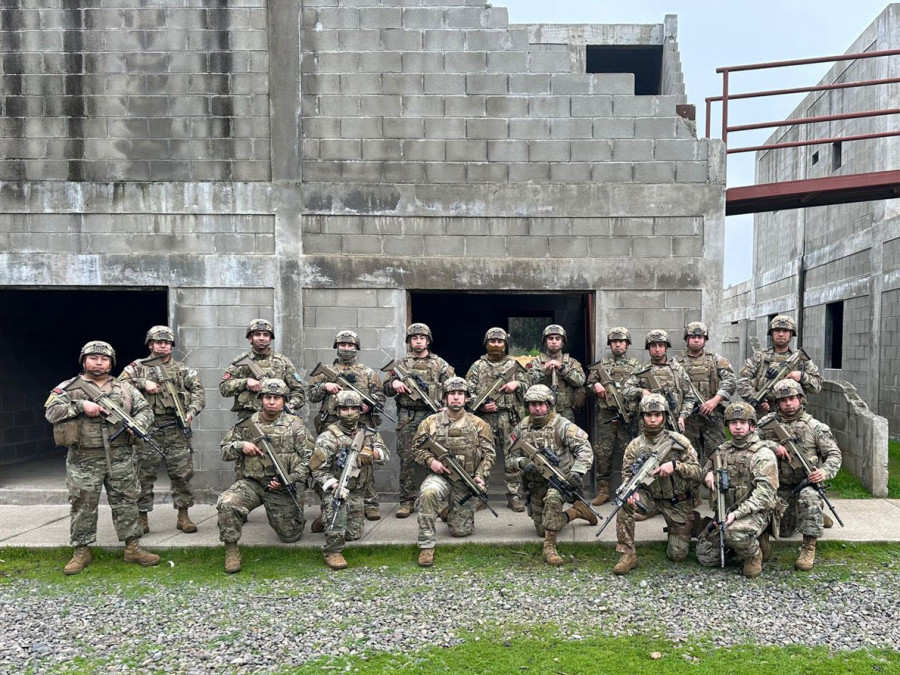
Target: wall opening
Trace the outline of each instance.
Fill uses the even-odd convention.
[[[824,345],[825,345],[825,368],[839,369],[842,367],[843,329],[844,305],[843,301],[826,304]]]
[[[661,95],[663,49],[661,45],[630,45],[626,46],[588,45],[586,49],[586,73],[632,73],[635,77],[635,95]]]
[[[832,144],[832,171],[839,169],[842,165],[842,141],[837,141]]]

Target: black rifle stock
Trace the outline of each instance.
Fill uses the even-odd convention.
[[[557,455],[547,448],[537,448],[520,436],[506,451],[507,456],[517,451],[521,451],[524,456],[535,464],[542,477],[555,489],[559,492],[565,502],[572,503],[580,502],[590,511],[598,515],[577,489],[570,484],[565,476],[558,468],[560,461]]]
[[[350,479],[359,476],[361,469],[358,458],[363,446],[366,432],[375,433],[373,430],[360,424],[351,446],[342,449],[335,464],[342,470],[337,483],[333,489],[333,498],[332,502],[333,514],[330,527],[333,528],[337,520],[339,510],[347,499],[342,494],[347,491]]]
[[[361,390],[352,383],[339,371],[334,367],[323,364],[320,361],[310,373],[310,377],[325,376],[325,381],[338,384],[345,389],[354,391],[360,396],[363,401],[379,414],[383,415],[395,423],[397,419],[387,413],[382,405],[366,393]]]
[[[439,461],[461,480],[470,493],[460,500],[459,505],[473,497],[482,501],[486,507],[495,517],[499,517],[498,513],[489,505],[487,490],[477,484],[460,463],[454,455],[431,436],[427,435],[420,446],[432,452]]]
[[[607,392],[606,400],[616,411],[617,417],[610,420],[613,421],[617,419],[622,423],[626,425],[631,424],[633,416],[629,413],[615,381],[609,372],[603,367],[602,362],[599,361],[590,365],[588,369],[597,373],[600,383]]]
[[[509,382],[520,372],[524,370],[520,363],[516,359],[511,359],[506,367],[501,371],[499,375],[489,388],[482,396],[474,402],[470,408],[471,412],[476,412],[480,408],[503,386]]]
[[[771,365],[767,369],[765,375],[765,382],[749,397],[749,402],[757,408],[765,401],[775,384],[786,377],[802,359],[809,360],[808,356],[802,348],[798,348],[783,362],[778,367]]]
[[[253,360],[249,354],[232,362],[232,365],[239,366],[247,366],[256,380],[262,381],[265,379],[273,377],[273,375],[264,372],[259,366],[254,359]],[[284,411],[290,414],[294,414],[294,412],[285,400]]]
[[[303,514],[303,508],[298,500],[296,485],[289,481],[289,477],[271,445],[270,439],[258,422],[251,422],[250,427],[253,437],[253,442],[260,447],[272,463],[279,481],[291,498],[301,515]]]
[[[383,372],[387,372],[396,375],[407,387],[410,391],[409,395],[414,399],[422,401],[435,413],[439,412],[441,407],[437,404],[428,396],[426,383],[416,374],[412,373],[401,363],[395,360],[392,360],[380,369]]]

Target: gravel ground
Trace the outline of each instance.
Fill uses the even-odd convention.
[[[243,571],[240,585],[212,588],[190,583],[177,586],[143,582],[139,592],[104,584],[102,578],[72,590],[61,583],[19,582],[0,586],[3,638],[0,642],[0,673],[54,670],[62,672],[75,656],[108,662],[107,672],[144,672],[149,665],[165,672],[203,673],[220,671],[266,672],[326,655],[353,655],[372,650],[411,653],[425,645],[448,646],[459,643],[458,626],[491,629],[506,624],[555,626],[574,639],[593,634],[662,636],[677,643],[703,637],[718,646],[741,644],[826,646],[837,651],[873,647],[900,650],[900,572],[891,569],[855,574],[852,581],[836,581],[828,570],[807,575],[801,583],[791,572],[767,569],[761,578],[748,583],[733,569],[722,571],[685,566],[671,575],[621,578],[578,570],[512,569],[503,573],[442,573],[440,568],[400,576],[386,568],[363,568],[322,574],[309,580],[254,581],[251,570]],[[578,617],[579,629],[573,633],[573,617]]]

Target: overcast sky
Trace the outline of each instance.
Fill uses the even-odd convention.
[[[641,0],[637,2],[588,0],[496,0],[495,5],[508,7],[510,23],[661,23],[667,13],[678,15],[678,40],[688,101],[696,106],[699,134],[705,133],[705,97],[721,94],[721,76],[715,73],[716,67],[842,54],[888,4],[882,0],[778,0],[757,0],[753,2],[731,2],[720,0]],[[730,87],[731,92],[814,85],[826,73],[831,64],[815,65],[732,75]],[[726,218],[725,286],[738,283],[751,276],[752,215]],[[785,119],[803,96],[783,96],[729,106],[729,124],[736,124]],[[754,180],[753,153],[729,156],[728,187],[750,184]],[[739,133],[733,140],[740,146],[762,143],[771,131]],[[716,137],[715,126],[721,122],[714,111],[712,136]]]

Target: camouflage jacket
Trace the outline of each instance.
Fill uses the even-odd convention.
[[[636,409],[642,397],[644,389],[653,390],[646,375],[653,373],[666,393],[661,392],[668,400],[671,393],[673,399],[670,403],[672,411],[676,416],[686,418],[692,413],[698,403],[691,389],[689,377],[683,367],[673,360],[669,359],[666,364],[660,365],[646,363],[629,377],[623,388],[623,392],[626,399],[632,402]]]
[[[699,403],[703,403],[714,396],[719,395],[726,401],[730,399],[736,390],[736,377],[733,369],[729,361],[721,355],[703,350],[700,355],[695,357],[686,352],[675,360],[682,366],[702,399]]]
[[[552,375],[550,371],[546,370],[545,365],[550,360],[561,360],[562,367],[557,373],[557,385],[556,410],[563,410],[572,408],[574,404],[573,399],[575,390],[583,386],[586,380],[584,371],[581,364],[567,353],[552,356],[543,352],[527,364],[529,385],[542,384],[552,388]]]
[[[638,360],[624,355],[619,357],[609,354],[600,359],[600,364],[611,375],[621,393],[625,383],[635,370],[639,368],[640,364]],[[595,399],[596,408],[601,409],[608,409],[612,407],[605,399],[597,396],[594,390],[594,385],[600,382],[599,375],[594,369],[588,372],[587,383],[587,393]],[[633,404],[629,409],[636,410]]]
[[[536,425],[532,417],[528,415],[518,423],[512,433],[510,439],[513,443],[521,437],[538,449],[546,448],[553,452],[559,459],[558,469],[564,474],[572,472],[582,475],[588,472],[592,464],[593,453],[587,433],[576,425],[552,410],[549,421],[540,426]],[[521,468],[520,461],[524,456],[520,451],[514,451],[507,454],[505,465],[508,471],[517,471]]]
[[[775,353],[773,349],[763,351],[755,351],[744,363],[739,372],[739,378],[737,382],[737,392],[743,399],[748,400],[768,381],[778,367],[793,354],[795,350],[789,349],[783,353]],[[801,358],[794,369],[801,372],[800,383],[806,393],[816,393],[821,391],[823,379],[817,367],[812,360]],[[770,405],[775,405],[771,395],[768,398]]]
[[[289,358],[270,349],[267,354],[260,354],[251,350],[243,353],[234,360],[239,361],[248,356],[255,361],[266,377],[277,378],[284,380],[292,393],[287,404],[295,414],[305,403],[305,394],[300,377]],[[246,411],[250,413],[262,409],[258,394],[247,389],[247,379],[255,379],[248,365],[237,366],[232,363],[226,371],[219,385],[220,394],[224,397],[234,397],[232,411]]]
[[[350,364],[343,364],[336,358],[332,364],[349,382],[376,401],[379,405],[383,406],[385,399],[380,378],[374,370],[356,361]],[[325,374],[319,374],[312,379],[307,389],[307,397],[310,402],[322,402],[319,411],[322,418],[337,417],[336,402],[336,395],[327,393],[324,385],[328,382]],[[369,412],[363,416],[372,418]],[[368,422],[364,418],[363,423]]]
[[[822,469],[825,474],[825,480],[832,480],[842,466],[842,453],[835,440],[828,425],[815,419],[808,413],[803,411],[796,420],[786,421],[778,412],[771,413],[760,420],[760,426],[773,417],[784,425],[801,448],[811,467]],[[807,477],[801,464],[795,460],[779,459],[779,479],[781,487],[792,487],[802,482]],[[761,429],[762,439],[778,442],[774,430],[770,429]]]
[[[774,510],[776,506],[777,492],[779,485],[778,466],[777,459],[773,451],[774,445],[766,441],[762,441],[756,432],[751,432],[739,447],[731,440],[720,446],[715,452],[720,454],[724,459],[729,478],[730,489],[726,491],[725,498],[727,510],[734,513],[736,520],[755,513]],[[713,461],[710,457],[703,469],[703,476],[713,470]],[[716,493],[711,491],[710,505],[715,511]]]
[[[414,375],[419,375],[426,384],[425,391],[431,400],[439,406],[443,397],[442,386],[445,381],[455,375],[455,371],[445,360],[429,351],[428,355],[421,358],[408,354],[398,361]],[[393,386],[393,382],[399,379],[395,374],[391,374],[386,380],[383,387],[385,394],[389,397],[396,397],[397,407],[418,410],[431,409],[423,402],[412,398],[406,394],[398,394]]]
[[[413,440],[414,458],[417,463],[430,467],[431,461],[436,458],[431,451],[420,447],[426,436],[430,436],[457,458],[471,477],[481,477],[486,483],[496,458],[492,429],[488,424],[473,414],[465,412],[462,419],[451,421],[445,410],[427,417],[419,426]],[[454,475],[450,475],[450,480],[460,480]]]
[[[341,463],[344,456],[344,450],[351,448],[356,432],[347,433],[338,422],[330,425],[317,437],[310,465],[311,472],[315,482],[325,491],[340,478],[343,467]],[[378,451],[380,455],[374,462],[380,465],[386,463],[389,459],[388,449],[377,431],[370,431],[364,435],[363,447]],[[374,474],[374,466],[357,464],[358,471],[348,484],[348,490],[362,490],[367,482]]]
[[[681,499],[697,488],[701,475],[698,457],[695,450],[687,437],[679,433],[664,430],[653,438],[642,434],[630,442],[624,452],[622,468],[622,482],[625,483],[633,477],[635,470],[635,462],[643,456],[656,451],[656,447],[664,437],[671,436],[683,446],[684,450],[673,449],[663,459],[663,463],[676,460],[676,471],[670,476],[656,478],[645,488],[653,499]]]
[[[299,417],[283,412],[272,422],[267,422],[261,417],[261,413],[257,412],[240,422],[231,429],[220,444],[221,456],[223,460],[236,462],[235,469],[236,479],[252,479],[266,485],[273,479],[277,478],[274,466],[268,456],[247,455],[243,453],[243,443],[248,440],[263,449],[251,425],[256,421],[267,436],[272,449],[280,462],[291,483],[304,483],[308,475],[312,442],[309,434]]]
[[[485,353],[471,365],[467,373],[466,378],[472,392],[472,401],[478,400],[491,387],[498,378],[500,373],[514,358],[508,355],[499,361],[490,361]],[[496,393],[492,398],[496,403],[499,410],[511,411],[517,420],[521,418],[524,407],[524,390],[528,383],[527,374],[519,372],[513,379],[522,383],[513,393]],[[480,411],[475,411],[477,415]]]
[[[104,451],[104,427],[108,437],[116,434],[122,427],[110,425],[103,416],[91,417],[84,414],[84,401],[89,399],[83,390],[67,391],[66,387],[75,381],[80,375],[60,383],[54,388],[44,405],[46,420],[54,425],[54,438],[58,445],[72,449]],[[154,417],[151,407],[139,391],[129,383],[110,379],[99,389],[109,394],[112,400],[123,408],[143,429],[149,429],[153,423]],[[121,432],[109,444],[111,448],[130,448],[134,442],[132,436],[126,432]]]
[[[118,379],[128,381],[141,391],[151,406],[156,417],[174,417],[175,409],[164,384],[158,376],[156,368],[164,369],[167,378],[172,380],[183,407],[185,414],[195,417],[205,408],[205,392],[196,370],[188,367],[182,362],[172,359],[168,363],[155,367],[145,365],[143,359],[133,362],[125,367]],[[149,395],[146,391],[146,383],[149,379],[159,385],[159,393]]]

